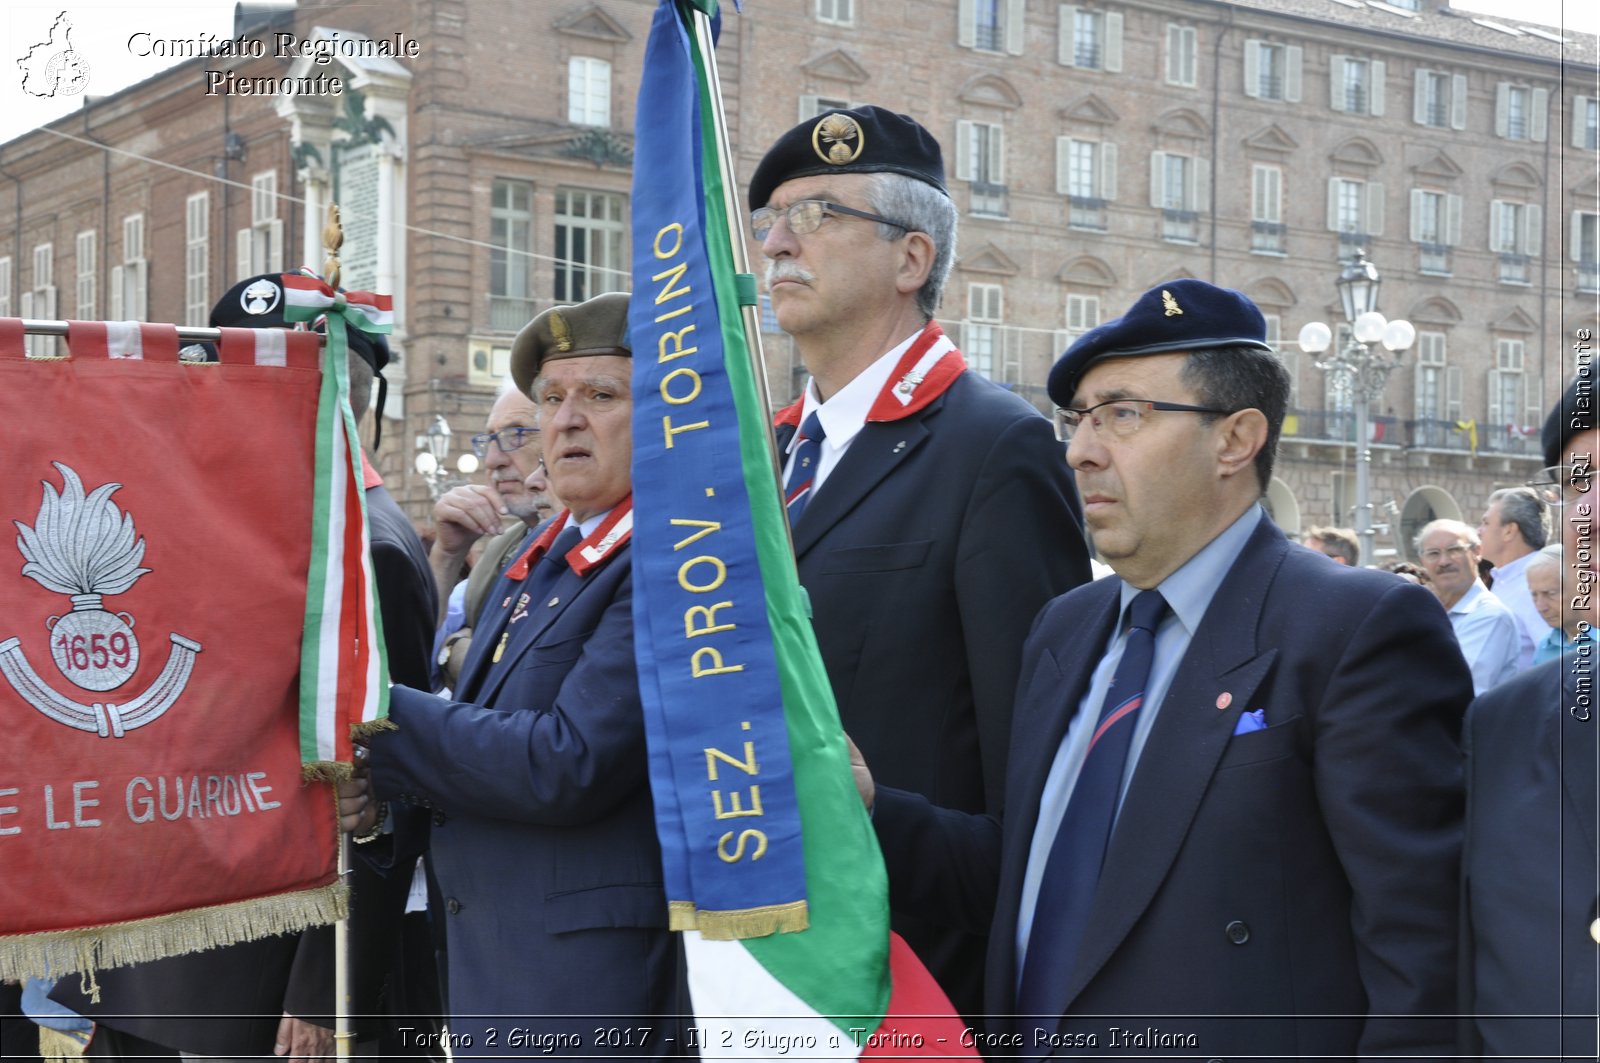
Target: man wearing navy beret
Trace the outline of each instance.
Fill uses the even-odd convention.
[[[814,629],[846,729],[888,781],[946,808],[998,814],[1004,790],[1012,708],[1023,638],[1043,602],[1089,578],[1087,552],[1070,478],[1050,423],[1022,399],[973,372],[933,319],[955,255],[957,212],[946,191],[940,146],[927,130],[907,116],[873,106],[826,112],[784,134],[760,162],[749,188],[752,230],[765,256],[773,310],[812,375],[801,398],[776,417],[800,579],[811,597]],[[973,1016],[981,1005],[982,937],[897,915],[893,926],[922,957],[960,1011]]]
[[[897,899],[946,918],[992,919],[985,1047],[1017,1056],[1178,1054],[1193,1058],[1453,1057],[1462,793],[1458,734],[1472,684],[1444,613],[1427,590],[1383,572],[1337,566],[1287,540],[1261,507],[1288,398],[1288,375],[1265,341],[1263,316],[1241,293],[1180,279],[1146,292],[1124,316],[1082,336],[1052,368],[1048,388],[1070,430],[1068,452],[1095,547],[1117,574],[1056,598],[1040,615],[1025,645],[1003,819],[958,815],[898,790],[876,789],[875,819]],[[858,768],[864,796],[873,797],[870,778]]]
[[[1467,818],[1463,870],[1464,1012],[1472,1017],[1464,1031],[1462,1055],[1487,1058],[1596,1059],[1597,970],[1600,966],[1600,839],[1596,811],[1600,801],[1600,721],[1594,701],[1595,643],[1575,640],[1558,659],[1545,662],[1482,694],[1467,713]],[[1595,487],[1595,461],[1600,456],[1591,359],[1586,359],[1545,422],[1542,439],[1546,469],[1530,484],[1553,509],[1563,534],[1561,594],[1588,626],[1597,623],[1595,525],[1600,496]]]

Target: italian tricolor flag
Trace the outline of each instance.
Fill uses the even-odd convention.
[[[672,926],[684,932],[699,1051],[705,1058],[976,1058],[948,1001],[908,947],[890,933],[887,879],[873,829],[852,780],[845,739],[799,585],[774,469],[769,419],[758,393],[742,317],[755,300],[754,278],[735,268],[714,64],[709,52],[716,0],[660,0],[650,38],[637,108],[633,195],[633,285],[629,321],[634,369],[634,535],[632,547],[635,643],[649,744],[650,771]]]

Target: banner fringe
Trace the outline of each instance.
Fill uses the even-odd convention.
[[[669,930],[698,930],[706,940],[736,940],[769,936],[773,934],[801,932],[809,928],[808,902],[802,900],[785,904],[746,909],[715,911],[697,910],[692,902],[678,901],[669,902]]]
[[[123,966],[286,933],[295,933],[347,917],[349,905],[347,885],[337,882],[318,888],[95,927],[0,937],[0,982],[30,978],[58,978],[75,973],[90,975],[94,970]]]
[[[353,764],[340,761],[317,761],[301,765],[301,780],[306,783],[323,782],[334,784],[347,781],[353,777]]]
[[[398,726],[386,716],[368,721],[351,725],[351,736],[353,740],[363,740],[381,732],[398,730]]]

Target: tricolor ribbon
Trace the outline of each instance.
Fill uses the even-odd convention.
[[[317,420],[315,496],[300,685],[300,728],[302,760],[309,775],[338,776],[350,770],[353,736],[385,727],[389,684],[376,586],[371,563],[361,452],[354,415],[350,408],[347,326],[373,335],[392,332],[392,299],[369,292],[338,292],[313,275],[283,274],[285,320],[310,323],[323,316],[328,320]]]

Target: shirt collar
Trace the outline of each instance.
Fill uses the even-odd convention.
[[[1491,568],[1491,575],[1498,582],[1520,576],[1536,552],[1531,552],[1501,566]]]
[[[814,379],[808,381],[801,411],[801,424],[812,412],[816,412],[826,434],[826,445],[835,449],[845,446],[864,426],[867,417],[901,357],[921,334],[919,330],[881,356],[826,401],[820,399]],[[791,451],[799,437],[798,431],[791,443]]]
[[[1452,614],[1468,614],[1476,610],[1476,608],[1486,600],[1484,596],[1490,593],[1481,581],[1474,580],[1470,587],[1448,612]]]
[[[1244,514],[1157,586],[1172,612],[1192,637],[1223,580],[1231,569],[1260,521],[1268,519],[1260,505],[1252,505]],[[1124,581],[1121,591],[1121,606],[1124,611],[1140,590]]]

